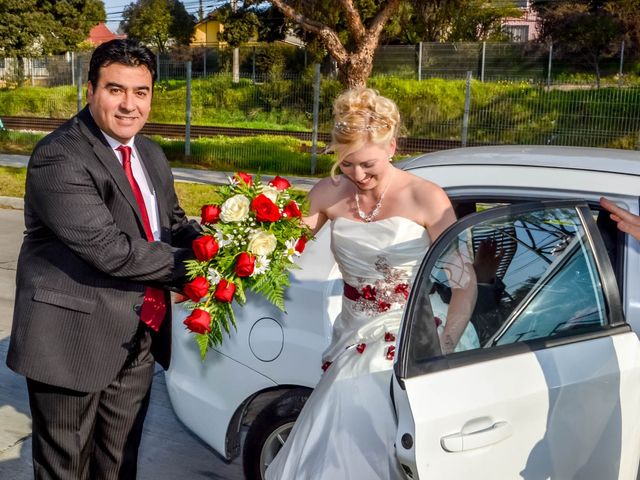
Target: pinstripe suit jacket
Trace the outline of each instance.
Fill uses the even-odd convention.
[[[180,285],[184,276],[183,260],[192,257],[190,243],[200,233],[197,223],[188,221],[176,198],[171,171],[165,156],[158,145],[139,134],[134,140],[157,196],[162,242],[150,242],[146,240],[138,206],[122,167],[86,108],[36,145],[28,166],[24,208],[26,231],[17,266],[15,308],[7,364],[14,371],[40,382],[87,392],[102,390],[115,378],[125,362],[130,344],[139,324],[139,311],[146,285],[170,287]],[[170,307],[159,333],[153,333],[153,352],[157,361],[167,368],[170,356]]]

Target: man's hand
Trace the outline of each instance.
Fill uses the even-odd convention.
[[[173,294],[173,300],[175,304],[178,304],[183,302],[189,299],[189,298],[181,293],[175,292]]]
[[[634,214],[616,205],[616,204],[604,197],[600,197],[600,205],[605,209],[611,213],[610,218],[616,222],[618,229],[628,234],[632,235],[635,239],[640,241],[640,216]]]
[[[478,283],[485,283],[489,284],[496,282],[496,273],[504,253],[502,249],[498,250],[497,241],[493,238],[488,238],[481,241],[476,252],[474,262],[474,267]]]

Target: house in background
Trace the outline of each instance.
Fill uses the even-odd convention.
[[[210,47],[215,48],[223,48],[229,46],[221,38],[221,34],[224,30],[224,26],[216,17],[216,12],[214,11],[205,18],[196,24],[192,41],[190,46],[196,48]],[[276,42],[277,43],[289,45],[303,48],[304,44],[300,38],[292,35],[287,35],[284,40]],[[244,46],[251,47],[261,45],[257,38],[251,38]]]
[[[504,20],[503,27],[504,31],[510,33],[513,42],[522,42],[533,41],[537,39],[539,35],[539,19],[535,10],[531,8],[531,0],[513,0],[516,6],[522,10],[523,14],[520,18],[508,18]]]
[[[224,30],[224,27],[220,21],[214,18],[214,14],[210,14],[204,19],[198,22],[195,26],[193,38],[191,43],[191,47],[219,47],[227,44],[221,40],[221,34]]]
[[[75,72],[72,65],[76,65],[75,54],[71,52],[61,55],[54,55],[30,58],[22,58],[22,68],[20,73],[18,67],[18,58],[0,58],[0,87],[15,83],[20,75],[34,85],[42,85],[47,86],[71,84],[75,84]],[[79,46],[84,50],[93,48],[109,40],[120,38],[126,38],[126,36],[112,33],[104,23],[99,23],[91,29],[88,36]]]
[[[110,30],[108,28],[105,23],[99,23],[93,27],[90,31],[86,42],[91,44],[97,46],[108,41],[115,39],[122,39],[126,38],[126,34],[122,34],[122,35],[114,33]]]

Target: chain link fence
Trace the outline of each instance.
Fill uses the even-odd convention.
[[[640,87],[613,83],[602,89],[583,84],[547,84],[549,53],[541,46],[506,44],[423,44],[422,47],[393,46],[380,49],[375,58],[375,74],[368,84],[398,102],[405,126],[399,144],[405,154],[467,145],[490,144],[539,144],[640,149]],[[283,64],[278,75],[264,69],[261,62],[270,54],[251,48],[241,52],[243,68],[238,82],[234,82],[230,72],[213,72],[215,63],[207,50],[201,50],[200,63],[161,58],[150,122],[175,126],[173,136],[158,137],[171,159],[182,160],[187,153],[190,161],[210,168],[323,173],[329,169],[330,157],[321,154],[331,127],[331,104],[342,88],[336,80],[308,69],[306,73],[293,73]],[[40,117],[44,129],[48,118],[67,119],[84,106],[88,54],[46,58],[45,65],[23,58],[24,87],[0,89],[0,118],[19,117]],[[36,73],[35,67],[50,70],[49,86],[39,86],[42,82],[27,75]],[[218,129],[206,131],[195,128],[204,126]],[[227,61],[220,56],[217,66]],[[187,103],[191,108],[187,119]]]

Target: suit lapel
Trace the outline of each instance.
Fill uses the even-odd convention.
[[[120,163],[91,115],[87,105],[77,116],[79,126],[82,132],[91,144],[96,156],[113,178],[114,182],[133,209],[140,225],[143,225],[142,219],[138,204],[128,180]]]

